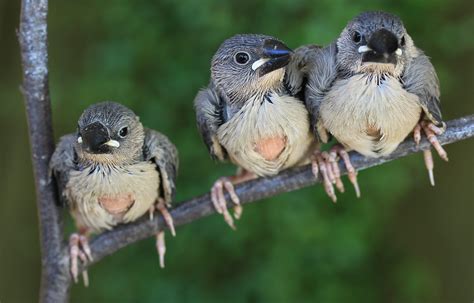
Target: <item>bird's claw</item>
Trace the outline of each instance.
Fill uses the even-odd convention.
[[[331,150],[340,156],[343,160],[346,167],[348,177],[354,188],[356,195],[357,198],[360,198],[361,194],[361,193],[357,178],[357,172],[353,166],[350,159],[349,155],[345,149],[340,145],[335,145]]]
[[[225,190],[227,191],[230,197],[231,201],[235,204],[234,211],[234,215],[235,219],[239,219],[242,213],[242,207],[240,203],[240,199],[235,192],[234,186],[231,181],[227,178],[223,177],[216,181],[211,189],[211,199],[214,207],[218,213],[223,215],[226,222],[231,228],[235,230],[234,221],[228,210],[227,205],[227,201],[225,200],[224,191]]]
[[[328,157],[325,157],[325,152],[321,152],[318,150],[314,152],[312,159],[312,171],[316,178],[319,178],[319,174],[321,174],[324,188],[327,194],[335,204],[337,201],[337,197],[333,185],[334,174],[332,173],[332,169],[331,164],[327,161]],[[335,179],[334,182],[335,184]]]
[[[339,166],[337,160],[337,152],[333,150],[331,150],[328,155],[328,159],[330,164],[331,165],[335,180],[335,184],[339,191],[343,193],[345,190],[343,183],[341,179],[340,171]]]
[[[349,180],[353,184],[357,197],[360,198],[360,189],[357,180],[357,173],[352,164],[349,156],[346,150],[341,145],[337,145],[330,149],[329,153],[325,152],[315,151],[312,160],[312,170],[316,178],[320,173],[323,179],[323,184],[326,192],[333,202],[336,202],[337,200],[333,184],[335,184],[337,189],[341,192],[345,191],[341,178],[340,169],[338,163],[338,155],[342,158],[345,164]]]
[[[176,236],[176,235],[173,218],[169,212],[168,209],[169,206],[168,206],[163,198],[158,198],[158,203],[156,203],[156,209],[160,211],[169,229],[172,236]]]
[[[416,125],[413,134],[415,142],[418,146],[421,139],[421,131],[423,131],[427,137],[428,140],[433,147],[441,158],[446,161],[449,160],[446,152],[439,142],[436,136],[442,134],[443,130],[436,126],[432,123],[427,121],[422,121]],[[434,173],[433,174],[434,164],[431,149],[428,149],[423,151],[425,165],[428,171],[430,183],[433,186],[435,186]]]
[[[165,259],[164,259],[166,251],[165,238],[165,236],[164,231],[161,231],[157,233],[156,238],[156,246],[159,257],[159,263],[161,268],[164,268],[165,266]]]
[[[84,264],[93,261],[90,246],[89,246],[87,237],[83,235],[76,233],[72,233],[69,239],[70,266],[70,270],[75,283],[78,283],[78,259],[80,259]],[[83,270],[82,274],[85,287],[89,286],[89,279],[87,270]]]
[[[149,217],[152,221],[154,216],[154,211],[157,210],[161,213],[173,237],[177,235],[175,230],[173,218],[169,212],[167,208],[171,206],[161,197],[157,199],[157,203],[151,206],[149,210]],[[165,256],[166,250],[165,239],[165,235],[164,231],[159,231],[156,236],[156,246],[159,257],[159,263],[161,268],[165,268]]]
[[[427,137],[427,138],[438,154],[444,161],[448,162],[449,160],[446,152],[439,142],[436,136],[442,134],[442,130],[437,127],[432,123],[423,121],[421,126]]]

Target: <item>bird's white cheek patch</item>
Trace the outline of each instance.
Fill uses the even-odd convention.
[[[83,142],[83,140],[81,136],[80,135],[77,139],[77,143],[82,144]]]
[[[402,53],[402,49],[399,48],[395,51],[396,55],[401,56],[403,52]]]
[[[256,61],[252,64],[252,68],[254,71],[258,69],[258,68],[270,60],[267,58],[263,58],[261,59],[260,59]]]

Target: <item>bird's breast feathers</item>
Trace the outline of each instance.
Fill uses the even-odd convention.
[[[309,115],[302,101],[290,96],[282,96],[274,93],[264,98],[257,98],[248,100],[243,107],[218,129],[218,140],[227,150],[232,161],[242,167],[261,176],[277,174],[281,170],[292,166],[302,161],[307,157],[313,142],[313,137],[310,132]]]
[[[79,226],[84,226],[96,231],[112,228],[115,224],[130,222],[145,214],[158,198],[159,176],[155,165],[150,162],[140,162],[135,164],[122,167],[108,166],[92,166],[79,170],[72,171],[65,191],[67,198],[71,203],[72,213],[76,220]]]
[[[346,79],[340,79],[335,82],[331,90],[326,96],[321,105],[321,119],[319,123],[333,135],[336,139],[347,147],[367,156],[377,157],[391,153],[407,136],[413,130],[421,115],[421,107],[417,96],[404,90],[398,79],[387,75],[359,74]]]

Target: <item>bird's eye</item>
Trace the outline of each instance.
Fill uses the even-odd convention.
[[[246,52],[239,52],[235,54],[234,59],[235,62],[240,65],[244,65],[248,63],[250,60],[250,55]]]
[[[119,136],[122,138],[126,137],[128,134],[128,127],[125,127],[121,128],[119,132]]]
[[[355,31],[352,36],[352,38],[355,43],[359,43],[361,41],[362,37],[360,33],[356,31]]]
[[[401,41],[400,39],[400,44],[401,46],[405,46],[406,42],[405,40],[405,36],[402,36]]]

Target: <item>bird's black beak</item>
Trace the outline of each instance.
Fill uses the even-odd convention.
[[[382,63],[386,63],[397,64],[397,55],[402,53],[401,51],[398,40],[396,35],[390,31],[384,28],[382,28],[374,32],[370,37],[366,46],[361,46],[358,51],[363,53],[362,62]]]
[[[267,39],[264,43],[262,50],[262,58],[254,63],[252,67],[254,70],[258,69],[259,76],[265,75],[273,71],[281,68],[286,66],[289,62],[293,51],[289,48],[283,43],[277,40],[271,39]],[[260,61],[261,65],[255,67],[255,64],[259,63]]]
[[[109,132],[106,126],[100,122],[96,121],[88,125],[82,129],[78,142],[83,144],[88,152],[96,154],[110,153],[112,147],[108,143],[112,141],[110,137]]]

